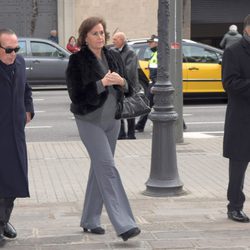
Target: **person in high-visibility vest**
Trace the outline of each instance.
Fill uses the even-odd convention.
[[[154,106],[153,105],[153,94],[151,93],[151,89],[154,85],[156,83],[157,77],[157,71],[158,65],[157,54],[158,42],[158,38],[156,35],[152,35],[150,39],[147,40],[149,46],[152,52],[152,54],[149,60],[149,74],[150,82],[146,94],[150,102],[150,107]],[[143,132],[147,121],[148,115],[143,115],[145,116],[141,116],[135,127],[135,130],[138,132]]]
[[[152,85],[153,84],[156,82],[157,78],[157,73],[158,63],[157,56],[158,38],[156,37],[152,39],[147,40],[150,48],[152,52],[152,53],[151,57],[149,61],[149,77]]]

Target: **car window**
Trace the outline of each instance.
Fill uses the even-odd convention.
[[[208,63],[217,63],[219,62],[219,58],[216,52],[213,51],[206,48],[204,48],[196,46],[190,46],[184,45],[183,47],[183,51],[185,59],[188,62]]]
[[[152,54],[152,52],[150,48],[148,47],[147,47],[144,52],[144,56],[143,54],[144,60],[149,60],[151,58]]]
[[[20,49],[18,52],[18,54],[20,54],[24,56],[28,55],[27,54],[27,52],[26,41],[20,41],[18,42]]]
[[[139,43],[137,44],[133,44],[132,47],[137,55],[139,60],[149,60],[151,58],[152,52],[146,43]]]
[[[40,42],[31,42],[31,52],[33,56],[42,57],[60,57],[61,53],[57,48],[49,44]]]

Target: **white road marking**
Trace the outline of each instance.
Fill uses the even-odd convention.
[[[208,122],[186,122],[187,125],[194,125],[209,124],[224,124],[224,121],[218,121],[210,122],[206,121]]]
[[[33,101],[44,101],[46,99],[40,98],[34,98]]]
[[[35,113],[45,113],[47,111],[41,111],[35,110]]]
[[[222,134],[220,133],[224,134],[224,131],[200,131],[198,132],[189,132],[192,133],[200,133],[213,134]]]
[[[202,132],[184,132],[183,134],[184,138],[209,138],[218,137],[218,135],[212,135],[215,134],[221,134],[222,137],[224,132],[222,131],[207,131],[209,132],[204,131]]]
[[[26,129],[45,129],[52,128],[52,126],[26,126]]]
[[[186,110],[191,109],[217,109],[221,108],[224,109],[226,108],[226,104],[225,106],[221,105],[223,106],[192,106],[194,107],[189,106],[185,107]]]

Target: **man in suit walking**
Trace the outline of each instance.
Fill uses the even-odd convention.
[[[118,32],[114,34],[113,39],[113,43],[116,49],[119,51],[123,61],[126,71],[128,77],[133,84],[135,91],[139,90],[138,69],[138,61],[136,53],[135,53],[131,47],[129,47],[126,41],[126,37],[124,33],[122,32]],[[135,134],[135,118],[131,118],[133,119],[127,119],[128,129],[128,130],[126,135],[125,129],[125,125],[124,120],[121,120],[121,127],[118,139],[136,139]]]
[[[223,147],[223,153],[224,157],[229,158],[229,181],[227,193],[228,205],[228,218],[234,221],[243,222],[249,222],[249,218],[243,211],[243,205],[245,201],[245,196],[243,192],[243,187],[245,174],[250,158],[250,72],[249,68],[250,60],[250,14],[244,20],[244,34],[240,41],[239,41],[225,49],[222,62],[223,85],[228,97],[228,102],[225,120],[224,138]]]
[[[4,244],[4,237],[15,238],[17,234],[14,228],[9,222],[12,210],[14,206],[14,200],[18,197],[28,197],[29,195],[27,167],[27,156],[24,126],[33,119],[34,113],[31,88],[29,86],[26,81],[25,70],[25,63],[23,58],[19,55],[17,53],[19,49],[17,36],[11,29],[0,29],[0,139],[1,137],[0,144],[0,245]]]

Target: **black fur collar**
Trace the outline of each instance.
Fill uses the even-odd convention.
[[[96,57],[92,51],[87,47],[89,46],[84,45],[78,53],[79,55],[84,57],[84,58],[89,64],[93,65],[93,69],[96,68],[100,68],[96,65],[99,65]],[[103,51],[108,63],[109,67],[109,68],[111,71],[112,72],[117,72],[118,65],[117,64],[115,59],[114,58],[115,55],[113,54],[117,53],[117,54],[119,53],[115,51],[107,48],[105,47],[103,47]]]

